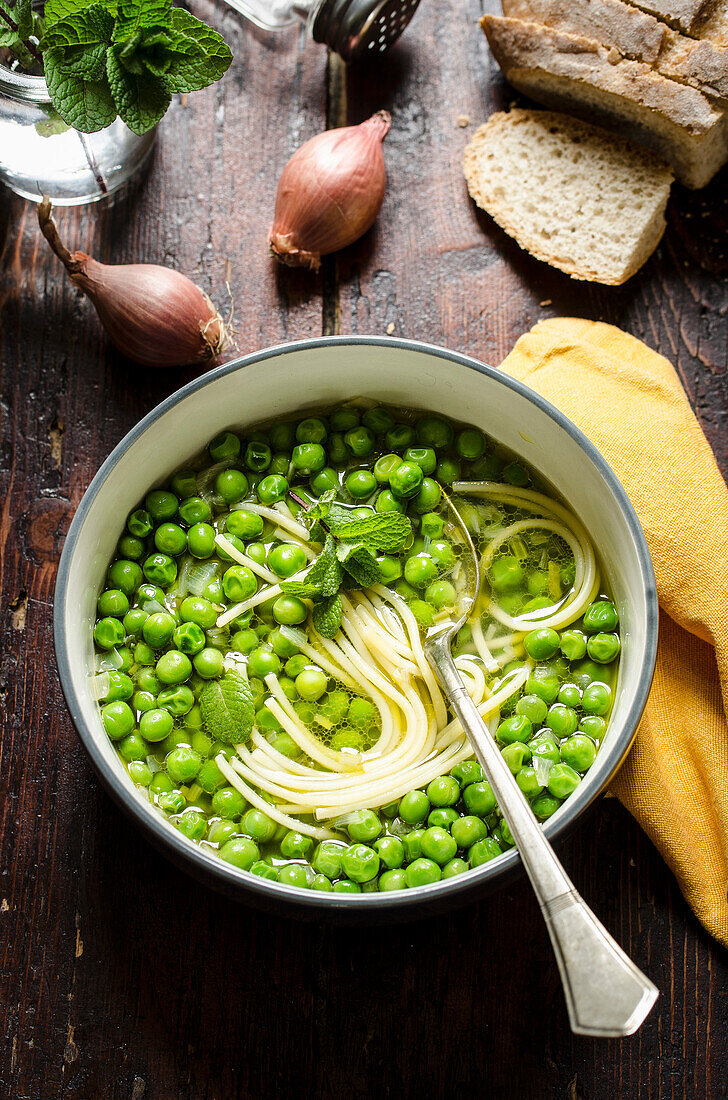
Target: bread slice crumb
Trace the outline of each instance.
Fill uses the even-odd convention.
[[[520,246],[539,259],[578,279],[619,286],[637,271],[653,252],[666,228],[664,214],[673,178],[670,168],[656,156],[597,127],[555,112],[516,109],[495,114],[477,130],[464,153],[464,171],[470,195]]]

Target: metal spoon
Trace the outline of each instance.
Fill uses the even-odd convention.
[[[460,606],[461,618],[430,630],[425,640],[425,652],[457,717],[461,722],[493,790],[502,813],[513,836],[547,926],[562,980],[572,1032],[606,1038],[631,1035],[644,1021],[660,992],[626,955],[580,897],[562,867],[464,685],[453,660],[450,647],[452,639],[466,621],[475,604],[481,586],[477,553],[463,519],[450,499],[446,497],[451,517],[465,541],[461,560],[467,575]]]

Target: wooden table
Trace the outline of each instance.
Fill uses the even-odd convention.
[[[0,202],[0,355],[3,383],[0,699],[4,716],[0,762],[3,855],[0,884],[3,1037],[0,1095],[16,1100],[52,1098],[364,1098],[433,1096],[578,1100],[724,1097],[728,1078],[728,968],[726,954],[701,930],[656,851],[616,801],[602,801],[561,849],[565,865],[602,920],[663,991],[661,1000],[639,1034],[623,1042],[572,1038],[546,932],[525,882],[443,918],[397,927],[345,929],[277,921],[208,893],[155,854],[102,792],[67,715],[55,672],[50,615],[56,566],[70,518],[100,461],[143,414],[192,375],[191,371],[148,372],[110,350],[91,308],[71,287],[37,235],[34,208],[4,193]],[[241,352],[321,333],[388,333],[433,341],[497,364],[522,332],[546,315],[573,314],[615,322],[675,361],[724,472],[728,467],[728,288],[726,176],[702,195],[675,189],[666,236],[655,257],[622,289],[579,284],[533,260],[471,207],[459,165],[471,127],[515,98],[498,73],[478,28],[478,0],[426,0],[402,42],[378,68],[349,74],[300,34],[265,37],[210,0],[193,0],[192,9],[224,31],[237,57],[222,84],[174,105],[162,125],[152,169],[138,192],[119,202],[59,215],[67,242],[110,262],[157,261],[195,277],[224,308],[230,283]],[[395,120],[385,149],[390,185],[378,225],[358,246],[324,264],[320,278],[274,268],[265,251],[277,175],[297,145],[326,126],[360,121],[382,106]]]

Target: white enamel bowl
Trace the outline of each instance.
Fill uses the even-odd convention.
[[[371,337],[331,337],[274,347],[227,364],[186,385],[148,414],[118,445],[95,476],[73,519],[61,558],[55,598],[55,645],[63,690],[76,727],[98,773],[112,796],[156,845],[184,869],[218,889],[260,906],[314,917],[323,911],[356,920],[391,920],[419,916],[460,902],[504,883],[521,865],[515,849],[469,873],[425,887],[393,893],[351,895],[307,891],[254,877],[220,861],[183,837],[135,790],[102,727],[92,688],[94,661],[92,634],[96,599],[126,517],[151,487],[159,484],[224,428],[243,429],[262,420],[287,418],[303,407],[330,406],[359,395],[401,407],[430,410],[473,424],[521,456],[551,482],[584,523],[601,555],[619,611],[624,645],[614,707],[608,733],[592,768],[574,793],[545,826],[551,840],[565,833],[603,790],[629,751],[648,693],[654,667],[657,636],[657,604],[653,572],[643,533],[622,486],[601,456],[569,420],[525,386],[472,359],[418,342]]]

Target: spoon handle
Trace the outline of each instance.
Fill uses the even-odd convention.
[[[604,1037],[617,1037],[631,1035],[643,1022],[659,995],[657,988],[633,963],[604,928],[575,889],[550,845],[464,685],[450,653],[448,641],[439,642],[435,639],[428,644],[426,651],[455,713],[459,719],[490,782],[500,808],[513,836],[548,928],[562,980],[571,1028],[574,1033]]]

